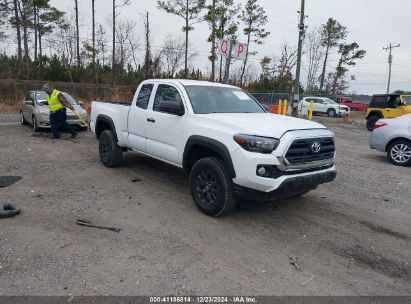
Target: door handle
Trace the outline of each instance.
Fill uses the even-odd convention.
[[[155,123],[155,119],[151,118],[147,118],[147,122]]]

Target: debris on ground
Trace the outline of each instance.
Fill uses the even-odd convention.
[[[300,271],[300,266],[298,264],[298,257],[290,256],[289,255],[290,263],[291,265],[295,266],[296,270],[299,271]]]
[[[304,286],[308,284],[310,282],[315,278],[315,275],[312,275],[310,278],[305,281],[301,283],[300,282],[300,286]]]
[[[10,186],[21,179],[23,178],[20,176],[0,176],[0,187],[6,187]]]
[[[108,230],[113,231],[118,233],[119,232],[123,229],[115,227],[108,227],[96,225],[92,224],[91,222],[79,219],[78,219],[76,223],[78,225],[89,227],[91,227],[95,228]]]
[[[137,178],[136,178],[132,180],[133,183],[143,181],[141,179]]]
[[[8,218],[16,216],[20,214],[21,213],[21,209],[17,207],[13,204],[6,204],[3,206],[3,210],[5,211],[0,211],[0,218]]]

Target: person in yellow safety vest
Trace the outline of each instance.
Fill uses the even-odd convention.
[[[73,110],[74,109],[67,100],[66,100],[61,92],[52,88],[49,84],[45,84],[42,88],[49,96],[47,101],[50,112],[50,122],[52,134],[54,139],[60,139],[60,134],[59,129],[62,128],[64,132],[65,130],[71,134],[70,139],[77,137],[77,132],[67,123],[67,119],[66,108],[67,107]]]

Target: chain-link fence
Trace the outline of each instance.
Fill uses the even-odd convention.
[[[72,83],[64,82],[50,82],[51,86],[59,90],[67,92],[74,97],[86,103],[88,103],[93,100],[107,101],[130,102],[132,99],[137,86],[117,86],[114,88],[110,85],[104,84],[100,85],[96,84]],[[30,90],[41,90],[42,85],[48,82],[44,81],[22,80],[14,80],[0,79],[0,104],[13,105],[17,104],[24,99],[24,97]]]

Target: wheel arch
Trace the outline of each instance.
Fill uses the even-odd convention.
[[[96,121],[95,132],[97,138],[99,139],[100,136],[102,132],[106,130],[110,130],[112,131],[116,141],[118,141],[115,125],[113,121],[109,116],[101,114],[100,113],[97,117]]]
[[[216,140],[207,137],[194,135],[188,138],[184,151],[183,156],[183,168],[189,173],[195,162],[202,158],[207,157],[219,157],[223,162],[226,168],[228,174],[230,178],[235,178],[236,176],[235,170],[233,164],[228,148],[222,143]]]
[[[384,117],[381,111],[375,110],[370,111],[367,115],[366,118],[367,119],[373,116],[379,116],[377,117],[382,118]]]
[[[396,137],[392,139],[387,143],[385,148],[385,152],[388,152],[388,147],[393,143],[397,141],[401,141],[402,140],[406,141],[411,144],[411,139],[404,137]]]

